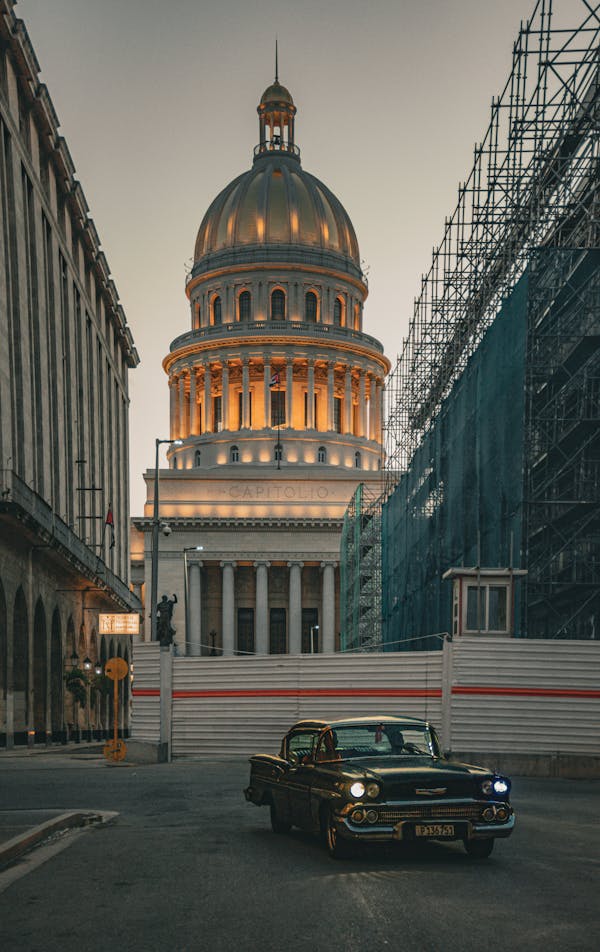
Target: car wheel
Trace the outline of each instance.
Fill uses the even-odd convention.
[[[351,853],[351,847],[349,843],[340,836],[333,819],[332,811],[326,811],[322,817],[322,837],[325,847],[332,858],[337,859],[344,859],[349,857]]]
[[[494,839],[490,838],[489,839],[473,840],[466,840],[464,845],[466,851],[469,856],[475,859],[485,859],[489,857],[492,852],[494,845]]]
[[[271,826],[274,833],[279,834],[285,834],[289,832],[291,828],[291,823],[281,820],[277,812],[277,808],[273,802],[270,802],[270,814]]]

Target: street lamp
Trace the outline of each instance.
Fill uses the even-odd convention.
[[[189,622],[188,593],[188,570],[187,553],[195,551],[203,551],[203,546],[199,545],[187,547],[183,548],[184,562],[184,606],[185,628],[185,654],[188,655],[188,644],[190,643],[189,634],[190,629]]]
[[[319,625],[317,624],[311,626],[310,631],[310,653],[318,653],[318,644],[316,651],[315,648],[314,632],[318,633],[319,629]]]
[[[87,718],[87,741],[91,742],[91,713],[90,709],[91,695],[91,691],[89,679],[89,675],[93,666],[92,662],[87,654],[82,663],[83,670],[86,674],[86,696]]]
[[[161,444],[168,444],[181,445],[183,441],[179,439],[173,439],[163,440],[156,438],[155,443],[154,493],[152,529],[151,566],[151,640],[157,641],[157,615],[156,611],[158,583],[158,555],[160,522],[159,513],[159,448]]]

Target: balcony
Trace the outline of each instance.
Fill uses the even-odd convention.
[[[235,322],[206,327],[191,331],[177,337],[171,344],[170,351],[172,353],[196,343],[217,341],[225,343],[250,336],[258,339],[275,335],[283,337],[304,337],[307,341],[339,343],[355,342],[379,354],[383,354],[383,346],[378,340],[371,336],[349,328],[323,323],[309,323],[297,321],[271,321]]]

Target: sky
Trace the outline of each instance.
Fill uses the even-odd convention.
[[[512,47],[521,23],[533,12],[533,0],[215,0],[18,0],[15,11],[25,22],[85,194],[142,362],[130,375],[131,515],[141,514],[146,493],[141,473],[154,466],[154,439],[169,437],[168,386],[162,363],[173,338],[190,329],[190,314],[184,286],[198,228],[209,203],[233,178],[250,167],[258,133],[257,103],[274,76],[274,46],[278,36],[280,81],[290,90],[297,108],[296,135],[304,168],[322,180],[339,198],[353,220],[370,289],[364,316],[364,331],[380,339],[393,365],[407,333],[422,274],[428,271],[433,247],[442,239],[444,221],[456,204],[458,183],[468,177],[474,148],[487,129],[492,96],[500,94],[511,67]],[[557,16],[580,15],[583,0],[553,0]]]

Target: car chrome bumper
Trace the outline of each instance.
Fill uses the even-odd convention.
[[[515,824],[515,816],[513,812],[504,823],[495,822],[488,823],[459,816],[453,816],[451,808],[446,816],[433,818],[429,817],[412,817],[399,820],[392,825],[372,824],[355,824],[347,817],[335,817],[338,833],[344,838],[362,842],[421,841],[413,833],[416,824],[430,824],[453,825],[457,831],[454,837],[423,837],[422,840],[431,839],[440,842],[445,840],[450,841],[470,839],[506,838],[512,834]]]

